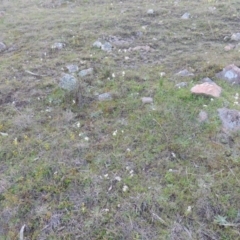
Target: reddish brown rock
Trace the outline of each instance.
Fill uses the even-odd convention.
[[[202,95],[213,97],[220,97],[222,88],[217,85],[218,84],[212,83],[205,82],[205,83],[195,85],[195,86],[191,88],[191,91],[193,94]]]

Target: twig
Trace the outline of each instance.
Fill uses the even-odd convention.
[[[166,222],[160,217],[156,214],[152,212],[153,217],[154,217],[162,223],[163,225],[168,226]]]
[[[31,75],[38,77],[44,77],[48,75],[41,75],[36,73],[30,72],[32,71],[25,70],[25,72]]]
[[[19,240],[20,238],[20,240],[24,240],[24,230],[26,225],[25,224],[21,227],[20,234]]]

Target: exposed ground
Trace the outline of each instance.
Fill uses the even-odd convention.
[[[240,240],[240,155],[240,132],[225,134],[217,115],[217,108],[225,106],[240,110],[239,106],[233,106],[235,95],[240,89],[215,78],[215,73],[231,63],[240,65],[239,49],[224,52],[224,47],[229,44],[231,35],[239,31],[240,11],[240,1],[186,1],[145,1],[108,1],[20,0],[12,1],[2,0],[0,8],[0,41],[6,44],[7,50],[0,54],[0,239],[19,239],[20,228],[25,225],[23,233],[25,239],[120,239],[221,240]],[[73,93],[68,93],[58,87],[58,83],[67,64],[76,64],[81,69],[94,68],[94,76],[79,80],[80,87]],[[191,95],[190,88],[203,77],[210,77],[223,88],[222,97],[213,101],[209,98]],[[107,53],[91,46],[97,40],[123,40],[122,44],[116,45],[112,52]],[[100,102],[95,99],[96,94],[111,92],[115,95],[112,101]],[[195,73],[194,77],[182,78],[174,75],[183,68]],[[196,120],[199,113],[203,109],[209,113],[209,120],[202,124]],[[143,105],[140,97],[152,97],[155,104]],[[124,51],[137,46],[150,47],[150,51]],[[56,42],[65,43],[65,48],[56,51],[50,48]],[[175,84],[184,81],[189,82],[188,88],[176,89]],[[187,21],[179,18],[187,11],[192,15]],[[149,16],[147,10],[153,8],[154,14]],[[161,77],[161,72],[165,72],[167,76]]]

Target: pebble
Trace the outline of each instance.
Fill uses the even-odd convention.
[[[85,69],[80,71],[78,74],[80,77],[83,77],[93,74],[93,68],[88,68],[90,69]]]
[[[234,33],[233,35],[232,33],[231,40],[234,41],[240,41],[240,33]]]
[[[65,46],[65,44],[64,43],[56,42],[58,43],[54,43],[51,47],[53,49],[60,50],[64,48]]]
[[[185,19],[185,20],[190,18],[190,13],[187,12],[183,14],[181,18],[181,19]]]
[[[149,15],[153,15],[154,14],[154,10],[152,9],[148,9],[147,14]]]
[[[186,82],[181,82],[177,84],[176,83],[175,87],[179,88],[179,89],[187,86],[189,84]]]
[[[77,81],[76,78],[69,74],[64,74],[60,81],[59,86],[63,89],[70,91],[74,90],[75,89],[77,85]]]
[[[110,92],[106,92],[108,93],[105,93],[98,95],[98,100],[101,101],[109,101],[113,99],[112,94]]]
[[[93,43],[93,47],[97,48],[101,48],[102,47],[102,43],[100,41],[96,41]]]
[[[146,104],[153,103],[153,98],[149,97],[143,97],[141,98],[142,102],[142,103]]]
[[[69,73],[73,73],[78,71],[78,69],[79,69],[77,65],[67,65],[66,67]]]

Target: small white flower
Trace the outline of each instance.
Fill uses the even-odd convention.
[[[83,136],[83,133],[80,132],[79,135],[79,137]]]
[[[190,206],[188,206],[187,211],[187,213],[190,213],[192,211],[192,207]]]
[[[240,94],[236,93],[234,98],[237,100],[238,100],[239,96],[239,95]]]
[[[169,172],[173,172],[173,169],[169,169]]]
[[[211,97],[211,101],[214,101],[213,97],[212,99]]]
[[[130,148],[127,148],[127,152],[130,152],[131,151]]]
[[[106,174],[105,173],[104,178],[108,179],[108,174]]]
[[[123,71],[122,74],[123,78],[125,75],[125,71]]]
[[[79,121],[77,124],[78,129],[79,127],[80,129],[80,125],[81,125]]]
[[[129,57],[127,56],[125,56],[125,60],[129,60]]]
[[[72,100],[72,103],[75,104],[77,102],[74,100]]]
[[[36,99],[41,100],[41,98],[39,97]]]
[[[176,158],[176,155],[173,151],[171,154],[173,158]]]
[[[124,130],[121,130],[122,133],[124,133]]]
[[[128,173],[133,174],[134,172],[134,170],[130,170],[130,172]]]
[[[105,208],[107,209],[102,209],[103,212],[109,212],[109,209]]]
[[[126,170],[130,170],[130,167],[128,166],[127,165]]]
[[[121,181],[121,177],[117,176],[116,175],[115,180],[116,180],[120,182]]]
[[[129,189],[127,185],[124,185],[123,188],[123,192],[129,191],[127,190]]]
[[[113,72],[112,74],[112,78],[115,78],[115,74]]]
[[[85,141],[89,141],[89,137],[85,137],[84,139]]]
[[[166,75],[166,73],[164,72],[160,72],[160,76],[162,77]]]
[[[117,207],[120,208],[121,206],[122,205],[118,204]]]
[[[207,107],[207,105],[203,105],[203,107]]]
[[[234,103],[234,105],[238,105],[239,104],[236,100]]]
[[[113,136],[116,136],[117,134],[117,130],[116,130],[113,132]]]

